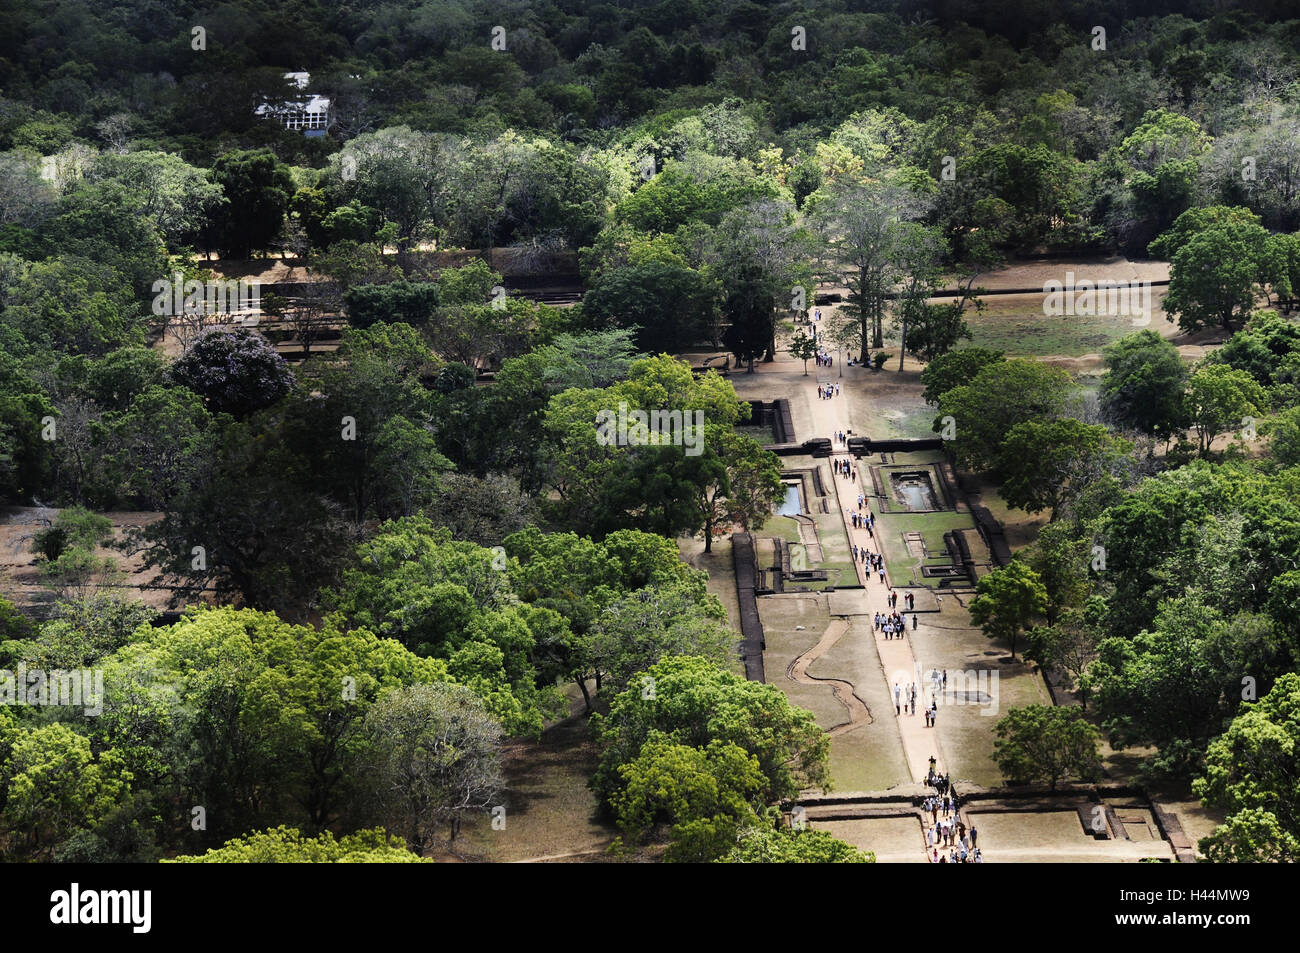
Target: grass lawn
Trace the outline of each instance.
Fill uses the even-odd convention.
[[[1079,315],[1053,316],[1043,315],[1043,295],[1000,295],[985,297],[985,309],[980,314],[969,310],[965,317],[973,337],[961,346],[979,346],[1000,349],[1012,356],[1030,356],[1051,355],[1076,356],[1097,352],[1115,340],[1139,329],[1131,315]],[[1164,319],[1160,306],[1165,288],[1151,288],[1151,324]]]
[[[760,530],[754,532],[763,536],[780,538],[792,543],[800,543],[801,539],[797,522],[792,518],[785,516],[772,516],[764,524]]]
[[[810,514],[816,525],[818,537],[823,552],[823,560],[810,568],[840,571],[838,581],[836,572],[831,572],[828,579],[829,584],[838,584],[851,585],[856,584],[856,572],[847,536],[844,530],[843,517],[835,510],[835,497],[831,496],[830,501],[832,512],[825,514]]]
[[[877,518],[876,537],[883,546],[889,574],[895,585],[924,585],[937,589],[940,579],[926,579],[921,574],[922,560],[911,555],[906,547],[905,534],[911,532],[921,532],[928,552],[941,555],[946,553],[943,538],[944,533],[952,530],[974,528],[974,523],[971,514],[946,511],[931,513],[882,514]],[[947,564],[947,559],[931,559],[930,564]]]

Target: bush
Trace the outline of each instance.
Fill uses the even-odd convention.
[[[212,328],[201,334],[171,368],[173,379],[200,396],[211,411],[245,417],[276,402],[288,393],[294,382],[294,374],[272,345],[263,336],[245,328]]]

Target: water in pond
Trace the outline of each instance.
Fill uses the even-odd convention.
[[[895,491],[895,497],[911,511],[926,511],[940,509],[928,474],[924,472],[891,473],[890,479]]]
[[[777,511],[778,515],[791,516],[802,512],[799,483],[786,483],[785,497]]]

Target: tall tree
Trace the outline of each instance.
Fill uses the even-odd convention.
[[[1048,609],[1047,592],[1036,572],[1020,561],[1013,561],[1006,566],[995,569],[979,579],[975,596],[969,606],[972,622],[983,630],[987,638],[1009,640],[1011,658],[1014,659],[1017,635],[1032,626]]]
[[[922,201],[907,189],[897,186],[846,182],[837,186],[811,210],[834,263],[844,270],[845,281],[849,289],[848,302],[844,310],[859,320],[862,342],[869,340],[874,350],[882,347],[886,295],[890,288],[901,222],[919,215],[925,209]]]
[[[1176,348],[1154,331],[1146,329],[1120,339],[1102,350],[1107,369],[1100,382],[1101,409],[1106,418],[1120,426],[1127,427],[1167,440],[1185,426],[1184,390],[1188,373]]]
[[[938,404],[942,395],[959,386],[969,384],[986,365],[1004,360],[1004,352],[982,347],[964,347],[933,358],[921,372],[921,382],[924,386],[923,397],[927,404]]]
[[[275,403],[292,389],[295,378],[285,361],[265,337],[246,328],[212,328],[200,335],[171,367],[171,376],[203,399],[210,411],[244,418]]]
[[[495,805],[504,785],[500,762],[501,728],[474,693],[463,686],[435,682],[390,690],[380,697],[366,716],[365,729],[371,740],[370,760],[375,779],[376,801],[382,816],[394,827],[404,831],[409,846],[418,853],[427,849],[438,826],[447,825],[449,843],[454,841],[466,813],[486,812]]]
[[[742,206],[724,217],[717,230],[711,254],[715,268],[726,276],[724,313],[733,323],[733,332],[728,345],[738,358],[751,364],[761,351],[765,360],[775,360],[775,310],[781,301],[788,300],[792,287],[806,279],[809,270],[806,263],[811,247],[811,236],[796,224],[793,207],[781,201],[763,200]]]
[[[606,803],[613,803],[626,784],[619,766],[635,761],[646,744],[657,736],[699,748],[715,741],[734,744],[756,758],[764,780],[760,795],[764,804],[795,795],[801,788],[826,786],[829,740],[808,711],[792,706],[781,691],[772,686],[747,681],[698,657],[668,657],[633,679],[629,688],[613,699],[608,714],[592,716],[593,733],[602,754],[591,785]]]
[[[951,442],[958,464],[974,471],[993,470],[1001,459],[1001,449],[1008,435],[1017,424],[1030,421],[1049,421],[1063,415],[1068,397],[1076,388],[1068,373],[1033,360],[1013,359],[986,364],[969,383],[948,390],[939,397],[939,412],[932,429],[941,435],[949,428],[944,419],[951,417],[955,433]]]
[[[1043,422],[1029,420],[1013,426],[1002,445],[998,469],[1003,478],[997,492],[1010,505],[1035,513],[1047,508],[1051,522],[1093,482],[1105,476],[1125,475],[1132,446],[1122,439],[1112,437],[1103,425],[1087,425],[1071,416]]]
[[[1207,806],[1227,812],[1225,820],[1199,845],[1208,858],[1215,862],[1261,862],[1284,863],[1300,861],[1300,795],[1293,772],[1300,733],[1300,675],[1291,672],[1279,678],[1268,693],[1257,702],[1246,704],[1222,736],[1209,743],[1204,775],[1193,782],[1193,790]]]
[[[1249,429],[1250,419],[1261,416],[1267,407],[1267,397],[1262,387],[1246,372],[1218,364],[1208,364],[1192,374],[1189,380],[1186,399],[1187,413],[1197,433],[1200,453],[1206,455],[1215,437],[1223,433]]]
[[[1162,305],[1169,321],[1177,320],[1179,327],[1188,332],[1216,324],[1228,332],[1252,310],[1257,292],[1279,277],[1276,256],[1277,246],[1271,241],[1269,233],[1261,225],[1233,223],[1212,226],[1198,232],[1173,253],[1169,289]]]
[[[995,726],[994,759],[1005,778],[1016,783],[1047,781],[1054,792],[1060,781],[1071,777],[1086,781],[1097,779],[1101,770],[1099,751],[1100,734],[1095,727],[1086,721],[1080,709],[1035,705],[1013,709]]]
[[[218,157],[212,166],[212,179],[222,190],[227,202],[214,218],[215,244],[224,257],[250,258],[254,251],[266,249],[280,232],[294,187],[290,172],[269,149],[230,151]]]

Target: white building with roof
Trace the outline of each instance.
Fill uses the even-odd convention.
[[[330,121],[330,98],[316,94],[306,94],[310,81],[310,74],[306,71],[285,73],[284,78],[290,81],[295,88],[304,94],[300,98],[273,103],[263,103],[256,108],[255,115],[277,119],[288,129],[302,132],[309,137],[324,137]]]

